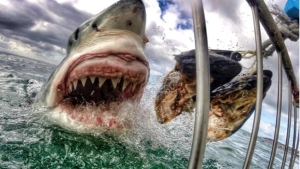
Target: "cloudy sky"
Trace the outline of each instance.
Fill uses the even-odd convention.
[[[69,36],[79,25],[92,16],[98,13],[116,1],[116,0],[97,1],[93,0],[0,0],[0,51],[6,52],[37,59],[55,64],[59,63],[65,55],[67,40]],[[194,37],[192,27],[192,19],[189,1],[181,0],[144,0],[147,12],[147,18],[146,33],[150,42],[147,44],[146,53],[149,58],[151,65],[151,74],[163,76],[172,68],[174,64],[173,55],[186,50],[194,49]],[[254,50],[255,48],[252,17],[250,9],[246,1],[236,0],[227,1],[221,0],[204,0],[209,47],[211,49],[244,50]],[[277,82],[277,57],[275,53],[273,56],[265,60],[264,67],[273,71],[273,84],[267,96],[264,100],[263,107],[262,121],[260,126],[259,135],[266,137],[273,138],[276,110]],[[285,41],[294,67],[297,79],[299,76],[299,42]],[[285,138],[287,122],[287,87],[286,79],[284,79],[282,122],[281,121],[280,142],[285,142]],[[286,1],[278,0],[265,1],[269,6],[276,3],[282,10]],[[252,127],[253,115],[242,128],[250,132]],[[249,66],[250,60],[241,61],[245,67]],[[262,31],[263,40],[267,39],[266,34]]]

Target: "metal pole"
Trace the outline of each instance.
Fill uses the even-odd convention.
[[[298,105],[297,107],[299,107],[299,96],[298,97],[299,91],[298,84],[296,76],[295,76],[293,67],[290,60],[289,54],[288,52],[281,34],[267,6],[263,0],[247,0],[247,1],[250,6],[254,4],[258,6],[258,12],[260,21],[265,30],[268,35],[268,36],[273,43],[275,47],[277,52],[280,51],[282,52],[283,67],[288,79],[291,83],[293,94],[296,105]]]
[[[300,134],[298,129],[298,134],[296,148],[296,152],[294,153],[297,153],[299,145],[299,134]],[[294,155],[293,160],[291,167],[292,169],[293,167],[295,162],[296,156],[297,155]]]
[[[196,71],[197,75],[196,82],[197,86],[196,87],[196,94],[197,100],[196,105],[195,122],[193,140],[192,147],[189,164],[189,169],[200,168],[202,167],[202,163],[204,155],[206,144],[208,124],[209,113],[210,107],[210,77],[209,60],[208,49],[206,28],[205,19],[202,0],[192,0],[192,8],[194,31],[195,38],[196,56]]]
[[[283,158],[281,169],[284,169],[285,167],[286,160],[287,156],[287,153],[289,148],[289,144],[290,132],[291,124],[292,108],[292,94],[291,83],[289,80],[288,89],[288,99],[289,99],[288,116],[287,133],[285,147]]]
[[[294,106],[294,125],[293,140],[293,145],[291,153],[289,168],[290,169],[294,168],[293,167],[293,162],[294,162],[293,160],[297,150],[295,149],[296,143],[297,127],[297,108],[295,104]]]
[[[282,53],[280,52],[278,52],[278,88],[277,105],[277,114],[276,119],[275,132],[273,141],[271,154],[269,162],[268,169],[272,169],[272,168],[276,153],[278,141],[280,126],[281,119],[282,101]]]
[[[253,14],[253,18],[255,33],[256,47],[257,55],[256,53],[257,69],[257,90],[256,103],[254,119],[251,137],[250,140],[247,153],[244,164],[243,169],[248,169],[250,166],[255,147],[257,138],[260,121],[261,114],[261,110],[263,95],[263,68],[261,42],[261,35],[259,22],[258,11],[257,6],[254,4],[250,4],[251,9]]]

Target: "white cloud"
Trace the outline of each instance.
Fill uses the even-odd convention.
[[[271,139],[274,135],[275,128],[274,125],[273,125],[270,123],[263,121],[261,121],[260,126],[261,135],[264,137],[271,137]]]
[[[10,4],[9,0],[1,0],[0,3],[0,5],[3,5],[7,7],[11,5]]]
[[[33,55],[33,53],[32,49],[30,45],[27,45],[23,43],[20,41],[12,39],[9,39],[5,37],[0,35],[0,44],[1,42],[6,44],[8,46],[4,49],[1,50],[6,50],[6,52],[8,52],[21,55],[26,55],[28,58],[32,53]]]
[[[50,23],[42,21],[37,21],[34,26],[29,29],[32,31],[47,31],[48,30],[47,27],[48,29],[48,24]]]

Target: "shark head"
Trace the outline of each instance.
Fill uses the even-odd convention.
[[[111,128],[121,128],[125,126],[118,124],[118,117],[111,112],[118,111],[118,105],[123,102],[128,101],[136,102],[140,100],[149,77],[149,63],[144,51],[145,44],[148,42],[145,35],[146,13],[144,5],[141,0],[121,0],[89,19],[76,29],[69,39],[67,49],[67,55],[49,78],[39,95],[38,101],[43,103],[54,112],[52,116],[64,126],[76,126],[80,125],[93,127],[96,126]]]

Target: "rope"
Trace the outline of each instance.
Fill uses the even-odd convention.
[[[274,15],[275,17],[275,22],[277,25],[284,39],[288,38],[289,39],[292,41],[297,41],[299,38],[299,20],[297,19],[292,20],[292,19],[279,8],[278,5],[273,5],[271,10],[270,8],[270,13]]]
[[[299,20],[297,19],[293,19],[293,20],[278,7],[278,5],[272,5],[272,7],[270,10],[270,12],[274,17],[275,22],[284,40],[289,39],[292,41],[297,41],[299,38]],[[262,54],[264,58],[267,58],[273,54],[276,49],[270,38],[262,43]],[[256,56],[256,51],[248,50],[246,51],[239,51],[237,52],[241,53],[243,58],[245,59],[249,59],[255,56]],[[251,68],[252,68],[254,64],[250,67]]]

